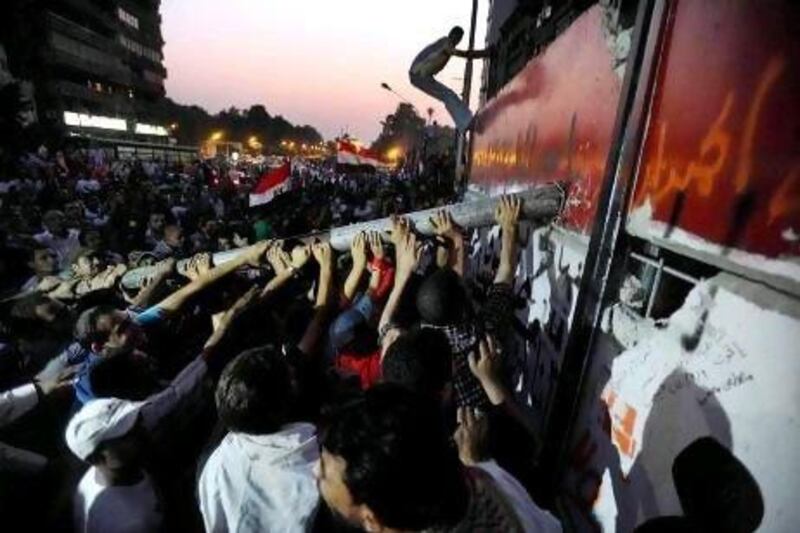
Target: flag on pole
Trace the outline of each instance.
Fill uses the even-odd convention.
[[[337,163],[341,165],[371,166],[376,168],[386,166],[380,159],[377,153],[371,150],[361,147],[350,141],[346,140],[340,140],[337,145]]]
[[[250,207],[266,204],[273,200],[275,197],[289,190],[289,178],[291,175],[291,162],[287,160],[282,166],[266,171],[259,180],[255,187],[250,191],[249,200]]]

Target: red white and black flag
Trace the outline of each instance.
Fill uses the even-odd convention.
[[[337,144],[337,163],[341,165],[365,166],[369,166],[377,168],[385,166],[376,152],[359,146],[352,142],[347,140],[339,140]]]
[[[255,187],[251,190],[249,198],[249,205],[252,207],[265,204],[271,201],[277,196],[289,190],[291,171],[291,162],[287,160],[282,166],[269,170],[264,173]]]

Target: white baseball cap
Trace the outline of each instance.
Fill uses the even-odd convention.
[[[82,460],[86,460],[105,441],[121,437],[130,432],[134,427],[138,419],[140,411],[145,402],[133,402],[115,398],[94,399],[84,405],[81,410],[73,416],[66,429],[66,442],[71,451]]]

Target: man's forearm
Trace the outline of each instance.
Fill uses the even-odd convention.
[[[331,312],[330,304],[333,284],[333,278],[332,267],[328,266],[322,266],[321,270],[314,315],[298,345],[298,349],[303,353],[309,355],[313,353],[316,346],[327,328],[327,324],[329,320]]]
[[[450,259],[449,263],[451,268],[462,277],[464,276],[465,266],[465,259],[466,249],[463,237],[459,236],[459,238],[453,239],[452,242],[453,248],[450,254]]]
[[[503,233],[499,266],[493,283],[512,283],[514,279],[516,267],[515,260],[517,253],[517,244],[518,230],[516,226],[507,228],[503,228]]]
[[[394,287],[393,287],[383,311],[379,324],[379,329],[383,329],[388,324],[392,322],[403,293],[410,279],[411,274],[398,272],[396,275]]]
[[[344,296],[348,301],[352,301],[355,295],[367,264],[355,263],[344,284],[343,291]]]

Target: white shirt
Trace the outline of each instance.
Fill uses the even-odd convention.
[[[250,435],[230,432],[209,458],[200,476],[198,488],[201,512],[207,532],[295,532],[307,530],[314,518],[319,502],[319,494],[313,469],[320,458],[315,426],[305,423],[286,425],[280,432],[268,435]]]
[[[411,74],[428,77],[434,75],[443,70],[453,54],[453,47],[448,36],[440,39],[428,46],[420,52],[414,60],[410,69]]]
[[[562,528],[559,522],[548,512],[538,507],[532,500],[527,492],[514,477],[503,469],[495,461],[491,460],[474,465],[478,468],[490,475],[497,486],[506,497],[508,502],[515,512],[524,531],[531,533],[562,533]]]
[[[159,531],[163,523],[163,513],[151,479],[146,474],[139,483],[129,486],[106,486],[98,482],[96,468],[91,466],[79,483],[74,500],[74,515],[75,531],[79,533],[150,533]]]
[[[38,395],[34,384],[26,384],[0,394],[0,427],[9,424],[27,412],[33,409],[38,404]]]
[[[33,384],[26,384],[0,394],[0,427],[11,423],[33,409],[38,403],[38,394]],[[47,462],[46,458],[36,453],[10,446],[0,442],[0,472],[16,472],[31,475],[35,474],[42,470]]]

